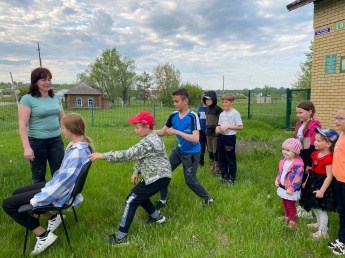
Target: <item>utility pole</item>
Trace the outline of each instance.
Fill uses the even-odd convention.
[[[36,50],[38,51],[39,55],[40,68],[41,66],[42,68],[41,56],[40,55],[40,51],[39,42],[37,42],[38,44],[38,48]]]
[[[19,92],[19,90],[16,90],[15,87],[12,75],[11,71],[10,74],[12,83],[12,87],[15,94],[16,102],[18,106],[18,95],[17,95]]]
[[[224,75],[223,77],[223,96],[224,94]]]

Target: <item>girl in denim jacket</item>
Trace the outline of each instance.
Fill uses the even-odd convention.
[[[282,151],[283,157],[279,164],[279,171],[275,181],[275,185],[278,186],[277,194],[281,197],[284,207],[285,211],[285,215],[278,218],[284,221],[289,221],[288,227],[292,228],[296,227],[296,216],[297,210],[295,205],[296,201],[300,199],[301,193],[300,189],[303,175],[304,164],[302,160],[299,156],[302,147],[300,141],[293,138],[288,138],[282,145]]]

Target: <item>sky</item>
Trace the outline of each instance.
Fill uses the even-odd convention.
[[[9,0],[0,0],[0,82],[11,82],[11,71],[14,81],[29,83],[31,71],[40,65],[37,48],[39,42],[42,66],[51,70],[53,77],[53,83],[76,83],[77,74],[82,72],[107,49],[116,48],[122,57],[131,57],[135,62],[137,75],[145,72],[152,74],[153,69],[160,64],[170,63],[181,72],[181,81],[197,84],[205,90],[223,89],[223,77],[225,90],[262,88],[266,85],[273,87],[290,87],[295,80],[300,63],[306,60],[305,52],[309,51],[310,43],[313,39],[313,4],[309,4],[290,12],[285,8],[292,0],[122,0]]]

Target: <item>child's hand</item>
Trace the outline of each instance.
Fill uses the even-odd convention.
[[[220,134],[221,130],[220,131],[220,126],[217,126],[216,129],[216,134]]]
[[[302,184],[302,188],[305,188],[307,181],[306,181]]]
[[[275,186],[279,186],[279,184],[278,180],[275,180]]]
[[[308,174],[309,172],[310,169],[311,171],[311,167],[309,166],[307,166],[305,170],[305,173]]]
[[[132,184],[135,185],[137,184],[138,180],[138,174],[133,174],[131,178]]]
[[[172,128],[168,128],[166,131],[166,134],[169,135],[175,135],[176,133],[175,132],[176,130]]]
[[[101,153],[93,153],[89,155],[88,158],[92,161],[96,160],[97,159],[103,159],[103,154]]]
[[[323,198],[324,196],[324,192],[320,190],[316,190],[318,191],[313,191],[314,194],[315,192],[315,197],[318,198]]]
[[[226,125],[225,127],[224,127],[221,129],[220,130],[221,133],[225,133],[228,128]]]
[[[287,194],[292,195],[294,193],[289,189],[287,189],[286,192]]]

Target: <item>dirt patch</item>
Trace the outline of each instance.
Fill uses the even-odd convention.
[[[251,150],[255,148],[260,149],[268,149],[275,150],[275,147],[268,143],[263,142],[251,141],[241,140],[237,139],[236,142],[236,152],[240,154]]]

